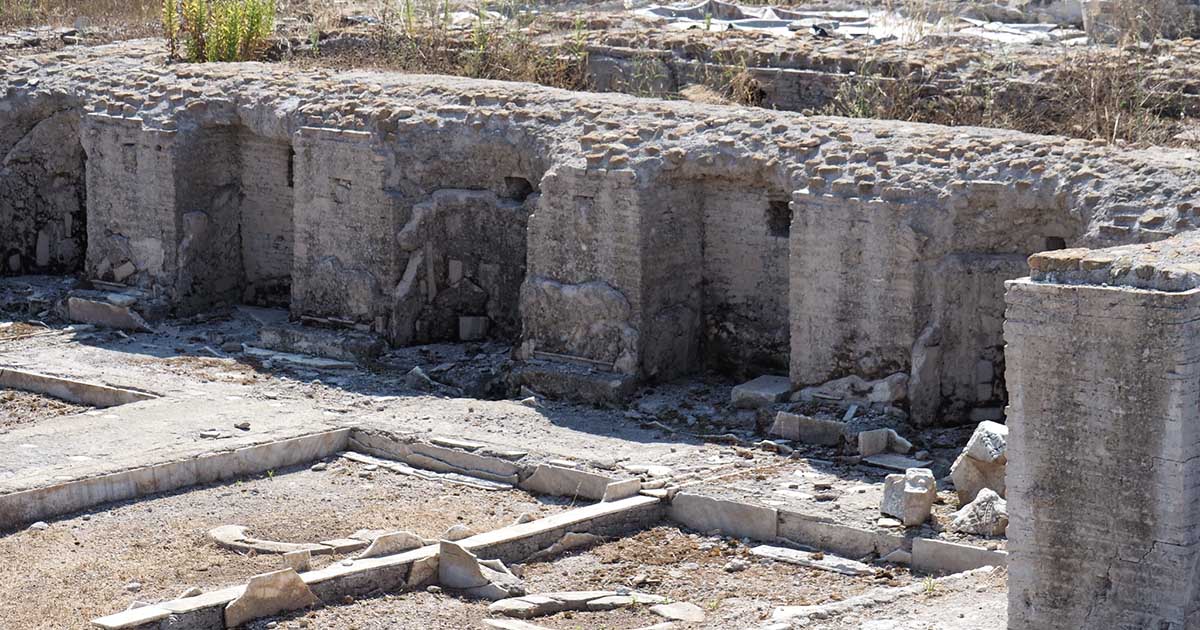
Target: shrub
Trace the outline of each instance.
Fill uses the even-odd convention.
[[[276,9],[275,0],[163,0],[162,19],[163,33],[172,57],[194,62],[226,62],[255,60],[264,53],[273,34]]]

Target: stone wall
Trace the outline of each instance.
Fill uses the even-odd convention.
[[[574,361],[644,379],[666,379],[712,366],[750,373],[787,370],[798,387],[844,376],[910,375],[909,403],[918,422],[954,422],[998,416],[1006,400],[1000,319],[1003,282],[1022,273],[1019,261],[1033,252],[1067,246],[1106,246],[1159,240],[1197,228],[1196,152],[1104,147],[1085,142],[992,130],[797,116],[785,112],[642,100],[614,94],[578,94],[534,86],[438,77],[365,73],[349,77],[259,65],[162,66],[156,43],[131,43],[7,61],[0,79],[0,138],[20,138],[55,99],[82,109],[80,137],[87,154],[88,277],[146,287],[186,312],[233,300],[289,304],[294,316],[324,317],[381,333],[398,345],[454,337],[458,317],[486,315],[496,336],[519,339],[519,357]]]
[[[88,159],[86,171],[88,231],[85,273],[89,278],[122,283],[149,289],[160,289],[169,296],[175,295],[180,224],[176,204],[175,178],[176,133],[168,130],[144,130],[140,120],[93,113],[82,118],[81,140]]]
[[[293,216],[295,169],[291,143],[263,137],[243,129],[238,136],[238,161],[242,165],[240,226],[241,254],[245,276],[244,301],[248,303],[280,306],[289,304],[293,261]]]
[[[1082,283],[1088,272],[1117,270],[1134,260],[1118,251],[1071,250],[1059,256],[1033,257],[1034,277],[1008,282],[1005,328],[1009,427],[1007,482],[1009,509],[1009,628],[1013,630],[1076,630],[1082,628],[1183,629],[1196,627],[1200,605],[1197,592],[1200,533],[1200,493],[1194,480],[1200,477],[1200,299],[1200,291],[1174,284],[1183,268],[1200,253],[1193,240],[1183,261],[1178,250],[1139,265],[1142,280],[1165,279],[1158,288]]]

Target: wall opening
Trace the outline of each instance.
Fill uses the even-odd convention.
[[[534,192],[534,188],[528,179],[521,177],[504,177],[505,191],[504,198],[523,202]]]
[[[781,197],[774,197],[769,200],[766,212],[766,218],[768,229],[768,234],[773,237],[782,238],[789,238],[792,219],[792,212],[789,200]]]
[[[788,193],[762,180],[712,177],[696,178],[675,179],[655,193],[653,205],[658,207],[644,253],[647,260],[643,303],[652,324],[642,361],[648,377],[667,378],[700,368],[740,378],[787,373],[790,359],[789,292],[789,238],[791,219]]]
[[[1045,239],[1045,251],[1049,251],[1066,249],[1067,246],[1065,238],[1056,236],[1047,236]]]

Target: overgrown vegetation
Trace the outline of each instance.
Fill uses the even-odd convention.
[[[274,30],[276,7],[274,0],[162,0],[162,28],[171,56],[194,62],[226,62],[254,60],[260,58],[269,46]]]
[[[351,50],[336,50],[320,45],[321,63],[345,64],[357,67],[365,65],[401,71],[464,76],[476,78],[534,82],[567,89],[584,89],[586,53],[583,25],[577,22],[573,31],[558,44],[548,45],[534,41],[533,31],[528,28],[534,16],[515,2],[494,4],[481,0],[474,6],[469,19],[448,0],[399,0],[392,11],[381,12],[380,23],[367,47],[355,47]],[[303,64],[306,57],[302,55],[295,59]]]
[[[1099,140],[1168,145],[1183,143],[1176,138],[1188,120],[1183,106],[1181,89],[1168,80],[1157,76],[1149,68],[1150,58],[1140,53],[1115,54],[1101,50],[1085,50],[1067,55],[1056,69],[1035,82],[1019,76],[1014,68],[1000,60],[988,72],[949,90],[919,73],[896,77],[879,75],[870,64],[864,64],[860,71],[842,82],[831,103],[818,113],[851,117],[887,119],[957,126],[970,125]]]

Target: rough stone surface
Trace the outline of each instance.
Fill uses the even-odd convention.
[[[888,475],[885,479],[881,508],[882,513],[897,518],[907,527],[915,527],[924,523],[930,516],[933,504],[937,497],[937,484],[931,471],[923,468],[910,468],[903,474]]]
[[[441,77],[361,73],[349,79],[269,65],[167,66],[157,42],[135,42],[6,59],[0,81],[0,153],[18,152],[23,170],[0,176],[1,199],[34,199],[54,213],[0,210],[0,223],[17,214],[8,266],[83,259],[78,242],[86,224],[86,277],[145,288],[181,314],[235,301],[289,306],[294,316],[334,320],[382,335],[395,345],[458,338],[460,318],[488,318],[490,336],[520,337],[519,357],[602,366],[633,378],[665,379],[724,362],[777,372],[786,367],[794,387],[869,383],[866,401],[912,401],[915,421],[926,423],[1002,413],[1006,395],[1001,385],[1003,282],[1024,274],[1025,258],[1061,241],[1073,246],[1133,245],[1193,230],[1191,174],[1196,155],[1187,151],[1100,148],[1085,142],[991,130],[813,117],[771,111],[644,101],[613,94],[580,95],[540,87]],[[1137,179],[1142,191],[1133,210],[1123,196],[1122,182]],[[1106,278],[1126,281],[1140,266],[1116,265]],[[1186,278],[1181,262],[1163,277]],[[55,181],[72,184],[40,197]],[[86,198],[86,221],[65,218],[78,214]]]
[[[975,499],[955,513],[951,522],[947,527],[950,531],[987,536],[1003,536],[1006,530],[1009,520],[1006,501],[993,491],[987,488],[980,490]]]
[[[1013,394],[1010,404],[1007,474],[1010,628],[1059,630],[1084,627],[1187,628],[1196,619],[1197,599],[1188,585],[1197,582],[1197,479],[1200,454],[1195,418],[1200,417],[1200,296],[1194,288],[1177,292],[1136,287],[1021,281],[1008,283],[1006,379]],[[1157,262],[1150,258],[1134,266],[1136,277],[1152,278],[1173,268],[1181,256],[1166,256]],[[1120,267],[1134,262],[1115,255],[1105,264]],[[1103,249],[1077,259],[1105,258],[1110,254]]]
[[[986,421],[979,424],[972,435],[967,445],[951,467],[951,476],[961,505],[965,505],[973,501],[981,489],[986,488],[993,490],[1002,497],[1006,494],[1006,475],[1008,427],[995,422]]]
[[[438,580],[440,585],[446,588],[462,590],[470,596],[496,601],[515,596],[524,595],[524,588],[520,580],[497,561],[482,561],[458,544],[448,541],[441,541],[438,556]]]

